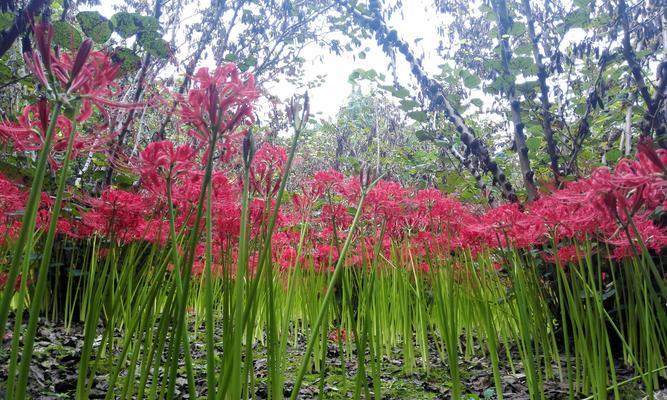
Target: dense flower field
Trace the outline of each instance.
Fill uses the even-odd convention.
[[[555,262],[552,241],[558,245],[561,264],[565,265],[577,257],[576,244],[587,239],[597,241],[604,256],[616,260],[641,253],[639,242],[658,254],[667,244],[667,230],[659,223],[667,204],[667,151],[654,149],[649,142],[641,146],[636,160],[621,160],[614,170],[599,167],[590,178],[567,183],[564,188],[547,191],[536,201],[527,205],[507,204],[489,210],[465,204],[434,189],[405,188],[394,182],[381,180],[370,191],[364,204],[359,237],[346,262],[350,267],[359,264],[380,238],[379,227],[383,227],[383,253],[388,256],[393,241],[406,242],[414,254],[423,255],[430,251],[452,251],[467,249],[474,253],[509,246],[520,249],[536,249],[546,261]],[[134,190],[106,188],[99,197],[83,194],[71,197],[73,216],[60,216],[57,232],[66,237],[83,240],[96,236],[122,243],[149,242],[163,247],[168,239],[167,191],[169,186],[176,213],[176,230],[193,230],[192,213],[196,208],[203,181],[201,159],[205,159],[207,148],[162,141],[153,143],[125,165],[138,180]],[[271,252],[276,263],[283,269],[307,265],[304,257],[311,256],[317,270],[327,270],[339,257],[337,243],[343,241],[352,221],[354,207],[358,204],[362,182],[359,177],[346,177],[335,170],[317,172],[311,181],[303,182],[279,211]],[[242,182],[233,168],[235,157],[239,157],[243,131],[224,137],[221,145],[226,158],[212,175],[213,254],[222,255],[222,249],[237,247],[240,234]],[[266,143],[257,150],[250,169],[250,238],[262,236],[287,160],[287,149]],[[0,177],[1,206],[1,244],[14,243],[20,229],[21,211],[25,209],[29,193],[21,185],[5,177]],[[26,128],[12,124],[0,126],[0,130],[16,149],[28,149],[39,120],[32,116],[37,107],[31,105],[25,109]],[[47,231],[53,199],[44,191],[40,199],[37,229]],[[300,225],[310,225],[304,241],[309,244],[309,253],[295,259],[300,236]],[[192,273],[202,273],[205,243],[202,235]],[[61,115],[59,129],[66,141],[73,123]],[[198,93],[192,93],[182,112],[184,118],[192,118],[190,104],[197,101]],[[200,70],[197,79],[202,83],[212,78],[206,70]],[[629,237],[624,229],[631,217],[636,229]],[[216,257],[213,270],[220,271],[224,268],[223,259]],[[195,142],[205,142],[192,130],[188,130]],[[229,65],[215,72],[220,75],[236,67]],[[74,148],[84,149],[84,138]]]
[[[211,399],[250,397],[253,342],[266,344],[271,398],[281,397],[288,369],[294,380],[291,395],[295,399],[307,371],[325,371],[327,341],[347,342],[347,358],[358,357],[354,396],[381,397],[382,357],[395,345],[403,346],[406,369],[429,366],[427,353],[431,339],[449,370],[453,397],[463,394],[458,361],[461,343],[480,343],[480,353],[491,358],[497,399],[503,396],[498,353],[516,346],[532,397],[541,398],[546,380],[566,380],[571,393],[607,398],[607,391],[620,398],[614,364],[619,360],[633,367],[649,393],[664,380],[664,357],[667,353],[664,268],[660,256],[667,244],[667,152],[643,140],[635,159],[624,159],[613,168],[599,168],[588,178],[544,189],[538,200],[525,204],[506,204],[490,209],[462,202],[435,189],[407,188],[362,170],[359,176],[347,177],[336,171],[321,171],[287,191],[287,181],[301,130],[308,119],[308,103],[289,106],[295,134],[291,149],[267,143],[255,147],[253,105],[259,94],[251,75],[241,73],[234,64],[199,69],[186,96],[174,95],[179,140],[154,141],[136,154],[114,159],[114,168],[135,179],[131,188],[106,187],[98,193],[82,191],[70,163],[93,153],[117,154],[109,145],[115,133],[106,134],[112,110],[163,106],[167,100],[157,99],[145,104],[130,104],[116,100],[121,89],[114,82],[118,67],[105,52],[93,51],[91,41],[84,41],[77,53],[55,52],[51,49],[52,25],[35,24],[36,49],[24,51],[25,61],[40,84],[41,94],[17,119],[0,123],[0,140],[6,153],[25,153],[34,172],[29,184],[0,174],[0,253],[7,262],[0,266],[3,295],[0,311],[0,338],[6,331],[9,312],[15,313],[14,333],[22,330],[23,310],[30,309],[25,334],[13,336],[7,386],[13,398],[25,397],[33,341],[41,313],[86,323],[76,396],[86,398],[101,366],[107,364],[108,397],[173,397],[176,378],[185,374],[190,397],[197,396],[188,329],[190,309],[206,343],[206,389]],[[308,336],[299,371],[287,368],[283,354],[289,337]],[[58,180],[56,187],[45,188],[44,179],[49,173]],[[105,323],[99,340],[97,323],[101,318]]]

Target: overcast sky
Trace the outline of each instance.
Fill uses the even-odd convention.
[[[332,118],[345,103],[352,90],[352,85],[347,79],[355,69],[372,69],[387,76],[387,84],[393,83],[392,72],[390,68],[390,60],[372,39],[364,41],[362,47],[351,52],[344,52],[339,55],[333,54],[315,44],[311,44],[303,51],[302,56],[306,61],[304,65],[305,82],[314,80],[319,76],[325,76],[322,86],[309,90],[311,101],[311,112],[325,118]],[[445,62],[443,58],[435,52],[441,39],[437,32],[437,28],[450,22],[451,17],[434,11],[433,0],[410,0],[404,2],[399,12],[394,13],[387,24],[397,31],[400,37],[409,43],[414,54],[422,60],[423,67],[432,76],[439,73],[439,65]],[[296,93],[304,92],[304,88],[297,88],[285,80],[268,84],[269,93],[284,100]],[[413,80],[409,68],[402,55],[396,54],[398,83],[407,87]],[[123,0],[108,0],[98,6],[90,7],[110,19],[115,12],[115,5],[123,4]],[[183,16],[188,24],[197,21],[199,11],[208,7],[208,1],[201,1],[187,8],[192,14]],[[573,39],[580,40],[585,32],[581,30],[571,30],[561,44],[564,49]],[[214,67],[212,60],[201,60],[200,66]],[[364,59],[357,57],[358,52],[367,46],[368,50]],[[476,91],[473,96],[486,100],[482,91]],[[176,36],[177,45],[184,42],[185,38],[180,39]],[[166,40],[172,38],[168,33]],[[177,73],[183,73],[183,67]]]
[[[347,98],[351,92],[352,86],[348,81],[349,76],[356,68],[373,69],[387,76],[388,84],[392,81],[388,58],[373,40],[366,40],[361,48],[351,52],[345,52],[340,55],[332,54],[314,44],[309,45],[301,55],[306,61],[304,65],[305,81],[316,79],[319,74],[325,76],[323,84],[319,87],[309,90],[311,101],[311,113],[319,113],[323,117],[333,117],[341,106],[345,104]],[[428,0],[410,0],[409,7],[404,6],[402,11],[393,16],[390,23],[400,34],[402,38],[409,42],[418,56],[436,48],[438,43],[438,39],[434,17],[437,13],[432,12],[432,2]],[[287,99],[296,92],[301,92],[305,89],[299,89],[284,81],[269,84],[268,88],[271,94],[283,99]],[[123,0],[110,0],[90,8],[109,18],[115,13],[115,5],[123,4]],[[410,75],[406,64],[399,54],[397,74],[402,85],[407,85]],[[426,69],[437,73],[437,65],[442,61],[437,57],[426,57],[425,62]],[[355,58],[356,54],[365,47],[370,48],[365,59]],[[205,8],[206,4],[202,2],[196,7],[191,8],[195,13],[197,9]],[[213,67],[212,63],[205,60],[199,64]],[[192,18],[187,17],[190,23],[196,16]],[[419,39],[415,44],[415,39]]]

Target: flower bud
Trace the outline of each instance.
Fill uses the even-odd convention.
[[[603,199],[604,203],[608,210],[611,216],[616,219],[620,219],[618,214],[617,205],[617,200],[616,196],[612,193],[608,192],[603,195]]]
[[[42,62],[46,70],[49,71],[51,70],[51,44],[54,33],[53,27],[48,21],[44,20],[41,23],[34,25],[33,29],[38,50],[41,56]]]
[[[244,163],[246,168],[250,168],[254,154],[255,149],[254,148],[254,141],[252,131],[253,130],[249,129],[243,141],[243,155]]]
[[[40,96],[37,102],[38,111],[39,115],[40,123],[42,130],[42,132],[46,133],[48,126],[49,122],[48,103],[47,99],[43,96]]]
[[[70,77],[70,83],[74,81],[81,71],[87,60],[90,54],[92,47],[92,43],[91,39],[87,38],[82,42],[76,55],[71,72]]]
[[[663,164],[653,145],[653,143],[650,137],[642,137],[637,146],[638,152],[643,155],[659,170],[663,172],[667,172],[667,166],[663,165]]]

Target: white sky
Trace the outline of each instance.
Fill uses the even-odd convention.
[[[389,59],[377,45],[374,40],[369,39],[365,41],[362,47],[352,52],[344,52],[340,55],[332,54],[314,44],[308,46],[301,55],[306,60],[304,67],[305,81],[313,80],[319,75],[325,76],[323,84],[319,87],[309,90],[311,101],[311,113],[326,118],[333,117],[345,103],[352,90],[352,85],[348,81],[349,75],[356,69],[373,69],[387,76],[387,83],[391,85],[392,79],[389,64]],[[394,15],[390,23],[411,46],[417,56],[422,56],[427,49],[435,49],[438,44],[437,26],[432,9],[432,2],[428,0],[410,0],[410,5]],[[285,100],[296,93],[302,93],[306,88],[296,88],[285,81],[267,85],[269,93]],[[108,0],[99,5],[85,8],[97,11],[109,19],[115,13],[114,6],[124,3],[120,0]],[[406,87],[409,82],[410,74],[407,65],[403,60],[401,55],[397,55],[399,82]],[[429,56],[424,59],[426,69],[434,73],[438,71],[437,65],[443,61],[438,57]],[[365,47],[370,48],[365,59],[355,58],[356,54]],[[205,7],[203,2],[193,9]],[[416,44],[413,40],[418,38],[420,39]],[[208,65],[205,60],[200,65]]]
[[[322,86],[309,90],[311,101],[311,114],[327,119],[333,118],[349,97],[353,86],[348,80],[349,75],[356,69],[373,69],[386,76],[386,84],[393,84],[392,72],[389,67],[390,61],[373,39],[366,39],[360,47],[351,52],[343,52],[339,55],[333,54],[315,44],[311,44],[303,51],[302,56],[305,60],[304,69],[304,82],[314,80],[319,76],[325,76]],[[451,22],[451,16],[433,11],[433,0],[406,0],[400,10],[394,13],[388,24],[391,28],[396,29],[402,39],[408,42],[415,56],[422,59],[423,68],[432,76],[437,75],[440,70],[439,65],[446,61],[435,52],[441,39],[437,32],[437,28]],[[284,80],[280,82],[266,84],[270,94],[285,100],[295,94],[302,93],[306,88],[298,88]],[[407,63],[401,54],[396,54],[398,83],[407,87],[414,82]],[[109,18],[114,14],[116,5],[124,4],[122,0],[105,0],[100,6],[88,7]],[[209,1],[201,1],[188,6],[191,15],[182,17],[189,23],[197,22],[197,11],[208,7]],[[561,45],[564,49],[573,39],[580,40],[585,32],[576,29],[570,31]],[[473,97],[482,98],[487,103],[488,98],[480,90],[476,90]],[[369,48],[364,59],[355,56],[365,48]],[[204,60],[199,65],[213,67],[213,62]],[[176,32],[177,42],[183,43],[184,39],[178,40],[180,34]],[[171,38],[171,31],[165,35],[166,40]],[[261,110],[263,105],[260,101],[260,114],[269,110]],[[180,68],[177,74],[182,74],[184,68]]]
[[[386,74],[387,84],[391,84],[393,79],[390,67],[390,60],[376,43],[374,39],[366,39],[360,48],[352,52],[345,52],[340,55],[330,54],[324,50],[314,45],[304,51],[304,57],[307,61],[304,67],[306,79],[314,78],[318,75],[326,75],[325,82],[322,86],[309,91],[311,99],[311,108],[313,112],[321,112],[324,117],[333,117],[340,107],[344,105],[352,90],[352,86],[348,81],[349,75],[356,69],[374,69],[379,73]],[[439,38],[436,31],[438,24],[435,20],[432,5],[432,0],[410,0],[408,7],[404,6],[402,13],[396,13],[389,22],[399,33],[400,37],[408,42],[417,57],[422,56],[429,48],[432,52],[437,48]],[[402,56],[397,54],[397,69],[398,81],[406,87],[412,78],[408,67]],[[438,65],[444,61],[436,54],[431,54],[423,60],[425,68],[432,73],[438,73]],[[283,94],[289,95],[293,89],[288,85],[275,85],[275,93],[279,96]],[[355,58],[359,51],[369,47],[365,59]],[[421,39],[416,44],[414,39]]]

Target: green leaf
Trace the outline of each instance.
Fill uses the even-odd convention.
[[[392,90],[393,95],[399,98],[404,98],[408,96],[410,94],[408,90],[407,89],[403,87],[398,87],[400,88],[394,88],[393,92]]]
[[[476,106],[481,108],[483,105],[483,101],[481,99],[477,98],[474,98],[469,101]]]
[[[113,23],[96,11],[84,11],[77,14],[76,18],[79,23],[84,34],[92,39],[95,43],[104,43],[109,40],[113,31]]]
[[[150,31],[156,32],[161,28],[157,19],[151,16],[144,16],[138,15],[138,23],[141,32],[152,32]]]
[[[136,181],[137,180],[133,177],[122,174],[117,174],[114,178],[114,183],[120,188],[126,189],[131,188]]]
[[[233,53],[229,53],[224,57],[225,61],[234,62],[239,59],[238,58],[237,55]]]
[[[607,162],[614,163],[618,161],[622,156],[622,152],[618,149],[611,149],[606,153],[606,157]]]
[[[127,48],[123,47],[117,47],[111,57],[113,61],[121,65],[121,71],[124,73],[135,71],[139,69],[141,65],[141,61],[140,57],[131,50]]]
[[[169,56],[170,51],[170,47],[168,43],[163,39],[160,36],[157,32],[152,31],[148,32],[142,32],[139,38],[139,43],[144,49],[147,53],[154,56],[158,58],[165,58]]]
[[[433,137],[427,131],[423,130],[419,130],[414,133],[419,141],[429,141],[433,140]]]
[[[398,88],[392,85],[381,85],[380,88],[381,88],[392,93],[392,95],[398,98],[403,98],[407,97],[410,93],[407,89],[401,86],[398,87]]]
[[[10,77],[12,77],[12,71],[6,64],[2,63],[0,63],[0,81],[4,81],[9,80]]]
[[[67,22],[58,20],[58,21],[53,22],[54,31],[54,35],[53,42],[57,45],[62,48],[69,49],[78,49],[82,42],[82,37],[78,30],[73,26]]]
[[[141,23],[141,17],[139,14],[126,12],[119,12],[112,16],[111,20],[113,24],[115,32],[120,36],[125,39],[135,34],[139,31]]]
[[[523,44],[518,46],[514,49],[514,53],[517,55],[530,55],[532,52],[532,45],[528,44]]]
[[[419,106],[419,102],[409,99],[405,99],[400,101],[400,107],[403,111],[407,112],[413,109],[414,108]]]
[[[257,60],[255,57],[251,56],[249,56],[243,61],[250,66],[254,66],[257,65]]]
[[[526,146],[530,152],[534,153],[538,151],[540,149],[542,142],[540,138],[538,137],[531,137],[526,140]]]
[[[4,13],[0,13],[0,30],[4,30],[8,28],[13,24],[15,17],[14,13],[8,12],[2,12]]]
[[[519,57],[515,57],[510,60],[510,65],[511,69],[515,72],[520,72],[526,75],[533,75],[537,73],[537,68],[533,60],[534,59],[530,57],[523,56]]]
[[[518,22],[514,22],[511,27],[509,34],[513,36],[519,36],[523,35],[526,31],[526,26],[522,23]]]
[[[427,118],[427,116],[425,112],[421,111],[411,111],[413,112],[408,112],[408,116],[416,121],[421,122],[425,122]]]
[[[518,84],[516,84],[516,88],[520,91],[524,93],[528,93],[532,91],[537,89],[539,86],[539,81],[535,80],[530,80],[532,81],[528,81]]]
[[[565,24],[571,28],[584,27],[586,23],[590,21],[589,15],[589,11],[584,8],[579,8],[574,11],[567,16],[565,20]]]
[[[470,74],[465,77],[463,81],[465,86],[470,89],[477,87],[478,87],[481,82],[481,80],[478,76],[471,74]]]

